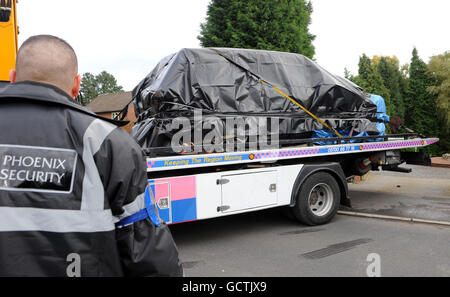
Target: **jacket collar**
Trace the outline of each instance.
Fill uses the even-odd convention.
[[[125,126],[129,121],[118,121],[101,117],[79,104],[74,100],[65,92],[57,87],[49,84],[31,81],[25,81],[12,84],[9,84],[0,88],[0,103],[7,101],[2,98],[14,98],[33,101],[37,101],[66,106],[67,107],[92,116],[112,123],[118,126]]]

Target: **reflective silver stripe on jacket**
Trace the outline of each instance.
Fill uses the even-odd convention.
[[[117,216],[119,219],[123,219],[134,214],[135,213],[145,208],[145,193],[142,193],[136,197],[134,201],[128,204],[123,206],[124,211],[121,215]]]
[[[100,148],[106,138],[117,126],[96,118],[88,127],[83,137],[83,155],[82,157],[85,168],[85,173],[83,177],[81,211],[92,210],[104,210],[105,196],[103,185],[96,165],[93,157]]]
[[[17,231],[31,231],[64,232],[100,232],[111,231],[115,229],[115,223],[120,219],[112,215],[111,209],[105,210],[105,191],[95,162],[94,157],[109,134],[118,127],[109,123],[96,118],[89,126],[85,132],[83,138],[83,153],[82,157],[85,169],[82,185],[81,210],[75,210],[47,209],[38,208],[16,207],[0,207],[0,232]],[[141,206],[144,195],[139,195],[137,199],[126,208],[126,213],[134,213],[136,208]]]
[[[90,211],[70,210],[47,209],[16,207],[0,207],[0,232],[17,231],[41,231],[66,233],[75,232],[102,232],[111,231],[115,229],[111,210]]]

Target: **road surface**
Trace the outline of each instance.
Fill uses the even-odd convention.
[[[279,209],[269,210],[171,226],[172,233],[179,248],[186,276],[363,276],[367,276],[367,271],[372,259],[367,257],[371,254],[379,255],[381,276],[450,276],[450,227],[446,226],[375,219],[338,215],[330,224],[314,227],[304,226],[283,216]],[[434,169],[418,167],[411,175],[387,172],[371,174],[366,182],[350,185],[350,193],[355,209],[384,214],[397,215],[407,215],[444,220],[449,220],[450,180],[450,169]]]

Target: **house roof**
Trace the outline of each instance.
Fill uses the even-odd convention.
[[[89,103],[86,107],[92,111],[96,113],[112,112],[116,112],[120,111],[131,101],[132,97],[131,92],[121,92],[119,93],[100,95]]]

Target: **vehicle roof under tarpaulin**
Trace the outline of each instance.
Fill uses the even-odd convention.
[[[267,117],[280,117],[280,134],[295,134],[323,129],[322,125],[313,119],[297,106],[273,89],[261,83],[253,73],[277,87],[335,129],[344,129],[354,125],[355,133],[365,131],[371,134],[378,134],[376,127],[377,107],[359,87],[347,79],[334,75],[303,55],[272,51],[224,48],[203,48],[201,49],[184,49],[163,59],[145,79],[140,82],[133,91],[135,110],[138,120],[134,134],[142,145],[146,136],[141,132],[156,133],[154,128],[146,130],[145,125],[155,125],[158,119],[192,115],[194,109],[201,109],[204,114],[213,114],[218,117],[233,115]],[[217,51],[231,59],[234,63],[219,55]],[[166,136],[170,137],[170,131],[163,129]],[[153,145],[146,141],[146,146]]]

